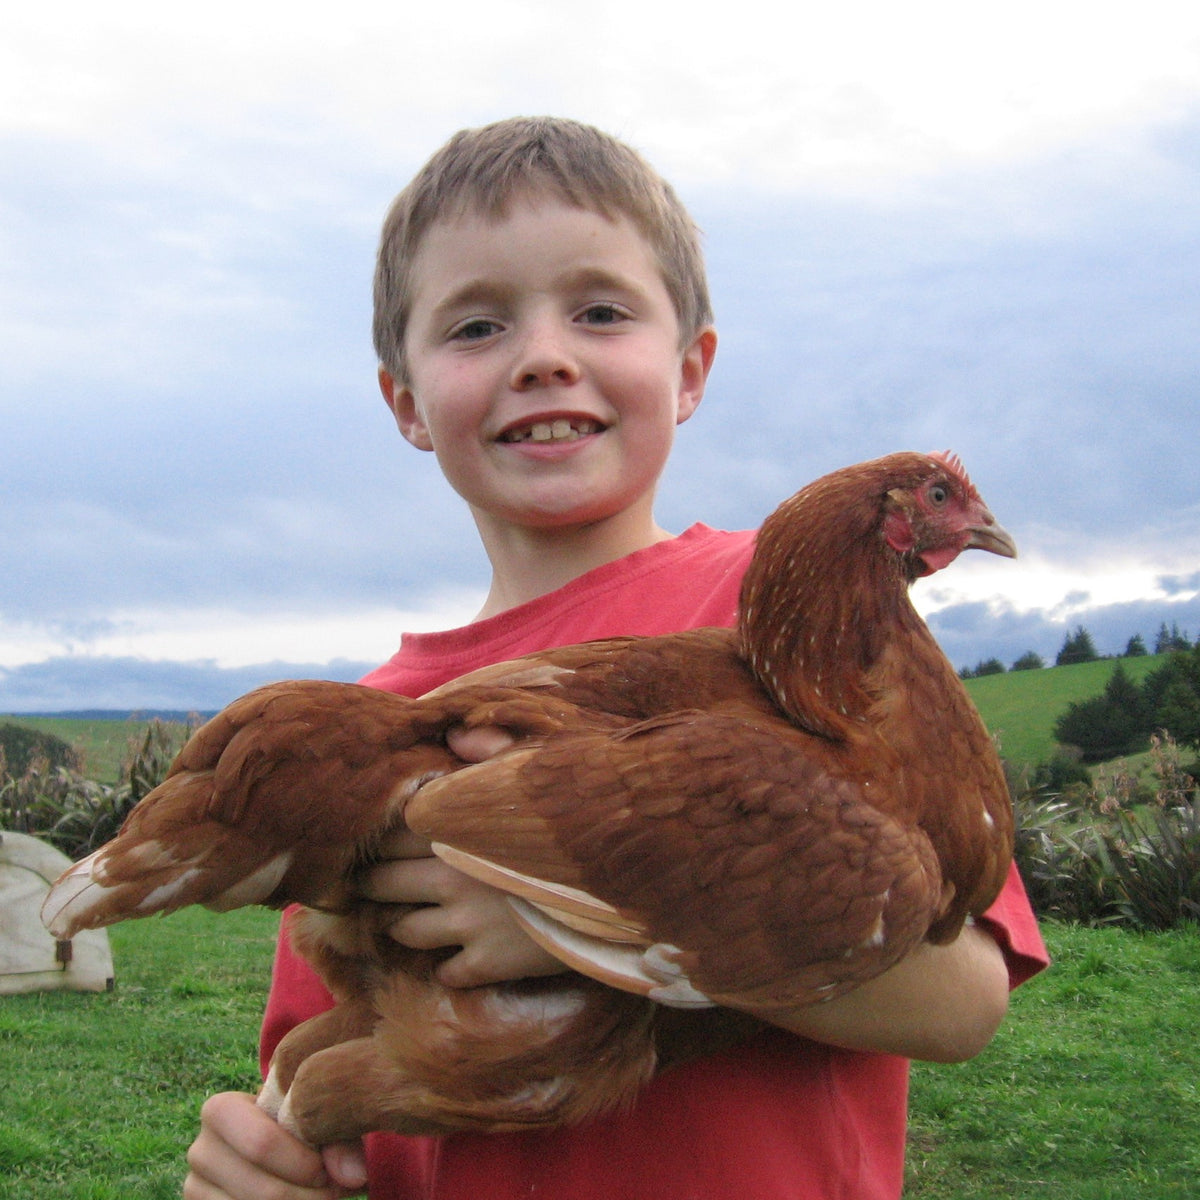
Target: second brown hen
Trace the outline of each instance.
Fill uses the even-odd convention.
[[[955,457],[904,453],[847,468],[808,485],[764,523],[744,582],[738,628],[606,641],[552,650],[476,672],[414,701],[347,684],[276,683],[237,701],[193,736],[162,785],[136,808],[116,839],[65,874],[48,896],[43,915],[55,935],[197,902],[221,909],[249,903],[307,905],[297,940],[339,1001],[336,1008],[299,1026],[279,1046],[260,1102],[314,1145],[382,1128],[411,1133],[510,1129],[577,1121],[629,1100],[657,1068],[741,1037],[752,1023],[736,1010],[763,1011],[831,998],[884,971],[924,938],[947,942],[1000,891],[1011,855],[1012,823],[1006,785],[992,744],[965,691],[908,599],[908,586],[972,547],[1015,554]],[[374,860],[380,840],[403,823],[432,838],[445,861],[506,891],[530,933],[579,974],[464,991],[441,988],[432,977],[433,956],[401,948],[385,932],[395,912],[354,898],[353,872]],[[445,745],[450,729],[500,726],[515,735],[513,747],[480,764],[463,764]]]

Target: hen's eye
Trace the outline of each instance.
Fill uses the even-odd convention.
[[[932,503],[936,506],[940,506],[946,503],[949,498],[949,490],[944,484],[933,484],[929,489],[928,495]]]

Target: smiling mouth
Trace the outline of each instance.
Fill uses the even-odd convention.
[[[547,422],[536,422],[530,425],[513,428],[502,433],[497,440],[504,443],[571,441],[577,440],[582,437],[600,432],[603,428],[599,422],[587,419],[573,420],[562,418]]]

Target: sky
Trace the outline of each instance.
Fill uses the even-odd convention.
[[[752,527],[790,493],[824,471],[898,449],[954,449],[1022,553],[1016,562],[969,554],[913,591],[916,603],[956,667],[1035,651],[1051,662],[1070,631],[1083,624],[1102,653],[1119,653],[1137,632],[1150,644],[1164,621],[1200,636],[1200,8],[1185,2],[890,3],[697,5],[650,0],[636,10],[524,0],[456,5],[213,3],[180,11],[119,0],[98,7],[67,1],[44,11],[8,5],[0,28],[0,712],[162,708],[210,711],[266,680],[310,675],[351,680],[395,651],[402,630],[452,627],[472,619],[489,578],[468,514],[425,456],[401,440],[377,392],[370,340],[370,281],[379,225],[394,194],[454,130],[517,114],[552,113],[591,122],[631,142],[672,181],[703,230],[721,345],[703,406],[681,432],[657,504],[663,526]]]

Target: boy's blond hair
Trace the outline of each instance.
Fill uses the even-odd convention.
[[[398,381],[407,382],[404,340],[411,304],[411,269],[423,236],[435,222],[471,213],[500,218],[517,195],[549,195],[613,219],[623,215],[632,221],[655,253],[680,326],[681,345],[687,345],[712,319],[698,229],[670,186],[633,148],[590,126],[560,118],[515,118],[455,134],[426,164],[394,201],[383,225],[374,283],[374,345],[381,364]]]

